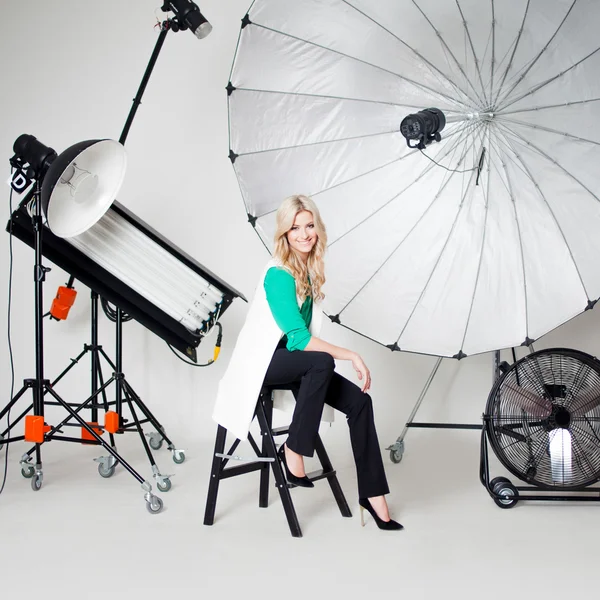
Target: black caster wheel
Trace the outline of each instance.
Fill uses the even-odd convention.
[[[500,476],[501,477],[496,477],[491,480],[489,484],[491,490],[492,489],[493,490],[497,483],[510,483],[510,481],[508,478]]]
[[[514,508],[518,501],[518,491],[514,485],[504,478],[497,478],[505,481],[497,481],[492,489],[494,494],[493,499],[497,506],[504,509]]]

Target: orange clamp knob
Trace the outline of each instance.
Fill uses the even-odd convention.
[[[70,308],[74,303],[77,292],[75,289],[63,286],[58,287],[57,294],[51,305],[50,314],[55,318],[59,320],[63,320],[67,318]]]

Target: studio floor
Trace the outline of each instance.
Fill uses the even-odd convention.
[[[213,440],[186,443],[186,463],[175,466],[165,448],[155,454],[164,473],[174,473],[172,490],[161,495],[166,507],[159,515],[148,514],[139,485],[122,467],[111,479],[101,479],[92,457],[100,455],[97,448],[54,442],[44,446],[44,484],[37,493],[20,474],[18,459],[26,447],[18,443],[10,447],[7,483],[0,500],[0,571],[4,598],[28,590],[46,598],[147,598],[183,597],[189,592],[206,597],[367,598],[390,596],[419,599],[448,598],[566,598],[594,594],[599,553],[596,535],[600,522],[600,506],[594,504],[520,503],[510,511],[497,508],[478,481],[479,435],[475,432],[410,430],[403,462],[394,466],[384,454],[392,493],[389,499],[393,515],[406,526],[403,532],[380,532],[370,519],[362,529],[355,493],[355,477],[345,447],[328,448],[354,516],[342,519],[324,480],[311,490],[294,489],[293,497],[304,535],[300,540],[291,537],[275,487],[267,510],[257,508],[257,473],[222,482],[214,527],[202,525]],[[148,479],[151,472],[138,440],[132,436],[118,441],[121,453]],[[493,475],[502,473],[500,467],[493,463]]]

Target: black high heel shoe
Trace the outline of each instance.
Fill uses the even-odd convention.
[[[292,474],[289,470],[286,462],[284,444],[278,449],[278,455],[284,467],[287,481],[291,484],[295,485],[299,487],[313,488],[314,484],[307,476],[299,477]]]
[[[373,518],[379,529],[386,530],[403,530],[403,525],[391,519],[388,521],[384,521],[377,515],[370,502],[367,498],[359,498],[359,503],[361,515],[361,524],[364,528],[365,523],[364,520],[364,510],[366,510],[370,513]]]

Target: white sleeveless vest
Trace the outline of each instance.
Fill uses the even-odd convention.
[[[264,285],[264,278],[269,268],[280,265],[272,258],[267,264],[259,281],[244,324],[240,332],[227,369],[219,384],[216,400],[212,416],[215,421],[241,440],[246,440],[253,417],[259,392],[276,346],[283,335],[272,315],[266,296]],[[295,401],[292,392],[277,390],[274,395],[274,404],[276,408],[293,411]],[[318,336],[321,328],[323,314],[319,305],[314,303],[311,324],[309,328],[311,335]],[[333,421],[333,409],[326,405],[323,412],[322,421]]]

